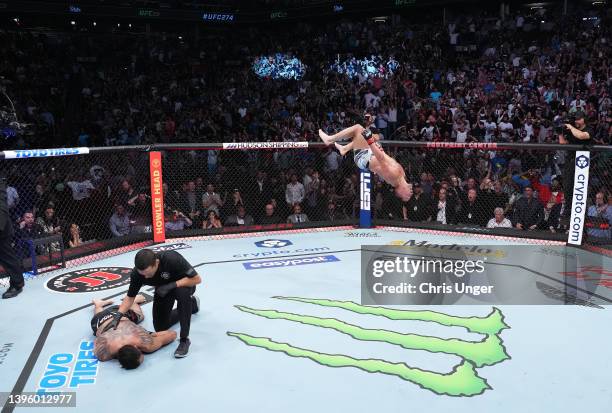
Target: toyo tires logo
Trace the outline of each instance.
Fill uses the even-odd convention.
[[[130,278],[131,268],[119,267],[105,267],[103,268],[97,268],[85,269],[67,273],[52,278],[47,282],[46,287],[52,291],[66,293],[85,293],[101,291],[115,288],[126,285],[130,282]]]
[[[436,394],[459,397],[467,397],[479,395],[492,388],[480,374],[482,368],[494,365],[510,359],[500,335],[503,330],[509,328],[501,311],[495,307],[486,317],[462,317],[426,310],[399,310],[382,307],[363,306],[353,302],[324,299],[314,299],[291,297],[275,297],[276,299],[334,309],[341,309],[351,313],[385,318],[391,320],[410,320],[433,323],[448,327],[461,327],[478,337],[471,340],[455,338],[441,338],[390,330],[366,328],[334,318],[325,318],[280,311],[258,309],[237,305],[236,309],[251,315],[272,320],[281,320],[330,330],[347,335],[358,341],[384,343],[412,350],[419,350],[456,356],[461,360],[451,371],[445,372],[430,371],[414,367],[404,362],[396,362],[371,358],[363,359],[344,354],[331,354],[276,341],[266,337],[259,337],[239,332],[226,332],[229,336],[237,338],[248,346],[261,348],[269,351],[283,353],[288,356],[308,359],[326,367],[353,367],[369,373],[390,375],[415,384]]]

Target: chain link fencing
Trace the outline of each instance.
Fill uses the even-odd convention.
[[[305,143],[302,147],[263,150],[255,144],[242,147],[224,144],[178,145],[159,145],[155,147],[85,148],[88,153],[68,156],[48,156],[35,151],[24,152],[16,159],[5,155],[0,164],[0,173],[7,177],[10,217],[16,231],[14,245],[27,271],[31,270],[31,252],[24,240],[52,237],[35,247],[37,269],[55,270],[61,262],[62,244],[65,261],[72,267],[154,243],[155,216],[162,215],[166,238],[181,238],[253,231],[281,230],[333,226],[360,225],[360,173],[350,154],[343,158],[333,148]],[[395,196],[391,187],[373,175],[370,202],[374,225],[457,232],[565,241],[572,229],[566,199],[572,199],[575,153],[553,145],[461,145],[415,142],[383,142],[386,152],[401,164],[414,188],[413,198],[404,203]],[[611,248],[612,196],[612,147],[591,148],[589,185],[582,192],[586,217],[582,243],[609,252]],[[152,200],[150,154],[151,150],[161,151],[163,205],[156,214]]]

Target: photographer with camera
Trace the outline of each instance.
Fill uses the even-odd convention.
[[[591,143],[594,134],[591,128],[586,125],[585,114],[581,111],[576,111],[574,117],[574,126],[567,122],[557,128],[556,132],[558,133],[559,143],[561,144],[586,145]],[[565,226],[571,215],[571,211],[574,185],[575,163],[575,151],[567,151],[563,174],[563,179],[564,197],[565,203],[562,216]]]

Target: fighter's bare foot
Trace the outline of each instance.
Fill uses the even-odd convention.
[[[143,295],[139,294],[135,297],[134,303],[137,304],[145,303],[146,299]]]
[[[348,147],[348,145],[340,145],[339,143],[335,142],[334,144],[336,148],[340,153],[343,157],[350,149]]]
[[[330,140],[330,136],[328,135],[320,129],[319,130],[319,135],[320,137],[326,145],[329,145],[333,142]]]
[[[102,307],[107,306],[113,303],[115,301],[108,299],[110,300],[93,299],[92,301],[95,306],[99,306]]]

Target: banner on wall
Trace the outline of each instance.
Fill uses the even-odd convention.
[[[162,176],[162,169],[161,152],[150,152],[150,169],[151,191],[152,213],[153,232],[154,236],[154,242],[165,242],[165,237],[164,206],[162,185],[163,181]]]
[[[571,208],[571,215],[569,228],[568,243],[574,245],[581,245],[585,222],[585,216],[587,205],[588,186],[590,163],[590,152],[586,151],[577,151],[575,159],[575,168],[573,192]]]
[[[360,228],[369,228],[372,226],[371,217],[371,173],[366,171],[362,170],[360,174]]]

